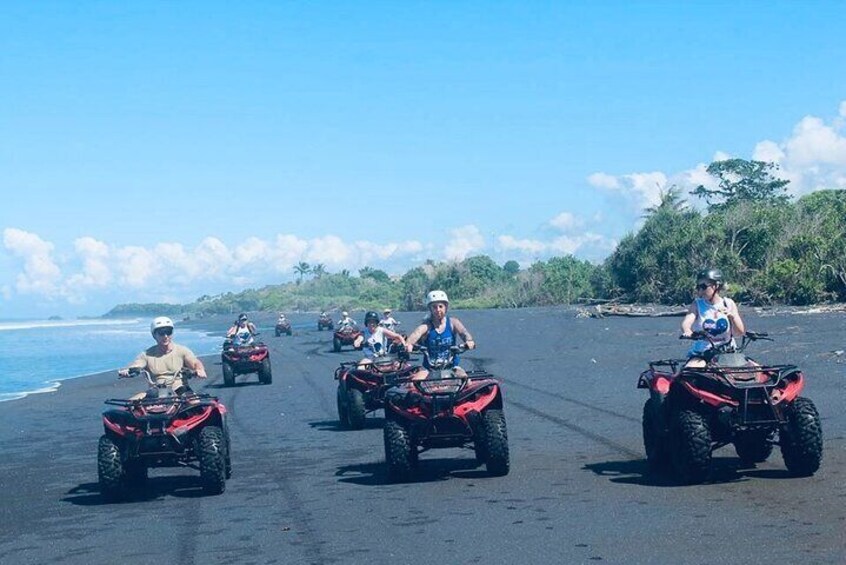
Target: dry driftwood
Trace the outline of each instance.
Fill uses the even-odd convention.
[[[679,317],[684,316],[687,312],[687,308],[668,310],[657,310],[653,308],[619,305],[606,306],[598,305],[593,308],[593,311],[585,311],[586,315],[580,313],[582,317],[603,318],[611,316],[634,317]]]

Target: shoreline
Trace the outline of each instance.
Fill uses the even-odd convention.
[[[4,392],[0,393],[0,406],[6,405],[10,403],[32,397],[50,396],[50,393],[56,393],[68,388],[68,384],[82,380],[100,378],[106,375],[114,375],[121,366],[116,366],[97,371],[78,374],[64,377],[48,378],[35,386],[32,390]],[[215,337],[219,335],[222,339],[223,333],[217,320],[199,320],[188,322],[175,321],[177,331],[181,327],[197,332],[203,332],[210,336]],[[217,359],[218,352],[200,353],[196,355],[207,365],[209,360]],[[152,341],[139,344],[136,352],[128,352],[127,363],[131,361],[138,352],[152,344]]]
[[[120,367],[113,367],[101,371],[45,380],[36,390],[0,393],[0,406],[8,405],[14,401],[35,397],[44,397],[70,388],[69,384],[88,379],[98,379],[114,375]],[[789,307],[779,306],[757,307],[746,307],[750,311],[761,317],[781,316],[834,315],[846,312],[846,305],[830,305],[813,307]],[[226,329],[233,319],[231,315],[216,314],[212,316],[196,319],[175,321],[177,331],[181,327],[206,333],[210,336],[223,338]],[[250,312],[251,319],[260,329],[271,334],[278,313],[274,312]],[[289,317],[295,330],[306,331],[312,329],[312,313],[292,313]],[[458,310],[464,314],[486,311],[491,312],[530,310],[560,310],[562,306],[548,306],[504,309],[480,309]],[[206,366],[217,361],[218,352],[198,354],[198,356]],[[579,309],[570,306],[566,310],[575,316]],[[420,312],[401,312],[401,314],[423,314]],[[145,343],[138,346],[144,348]]]

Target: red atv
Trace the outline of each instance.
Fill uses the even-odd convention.
[[[322,331],[323,329],[332,330],[334,329],[334,322],[330,315],[325,313],[320,315],[318,319],[317,326],[318,331]]]
[[[118,498],[127,489],[140,486],[147,480],[149,467],[167,467],[188,466],[199,470],[203,490],[208,494],[221,494],[225,489],[225,482],[231,475],[230,444],[227,422],[227,409],[218,399],[207,394],[198,394],[186,388],[178,393],[166,385],[156,385],[146,370],[130,369],[130,376],[144,375],[151,386],[145,398],[137,400],[109,399],[106,404],[118,407],[104,411],[103,418],[105,433],[99,438],[98,455],[98,479],[102,494],[109,498]],[[183,377],[190,374],[183,370]]]
[[[240,345],[235,341],[228,339],[224,341],[221,358],[224,382],[226,386],[234,386],[236,376],[241,374],[256,373],[261,384],[272,384],[272,374],[268,348],[264,343],[258,342],[250,344]]]
[[[292,329],[290,321],[286,319],[282,320],[278,320],[275,326],[275,336],[278,337],[284,333],[289,336],[293,335],[292,334]]]
[[[499,476],[508,474],[510,466],[507,433],[500,382],[485,371],[468,371],[466,377],[458,377],[453,371],[455,355],[464,350],[464,346],[453,346],[448,358],[440,362],[428,360],[429,374],[425,380],[404,379],[385,393],[385,406],[384,443],[388,477],[392,480],[407,480],[418,462],[419,454],[430,449],[473,446],[477,462],[485,464],[490,475]],[[428,356],[426,349],[421,347],[424,356]]]
[[[770,340],[765,333],[746,332],[740,345],[714,345],[708,333],[698,332],[688,339],[703,339],[712,342],[712,348],[703,353],[705,367],[684,367],[687,360],[663,360],[651,362],[649,369],[640,375],[637,388],[649,389],[650,395],[643,408],[643,439],[648,463],[652,469],[660,469],[670,463],[683,482],[694,483],[705,481],[709,472],[713,451],[730,443],[734,444],[737,455],[745,463],[752,464],[766,461],[775,445],[779,445],[787,469],[793,476],[811,476],[818,470],[822,459],[823,441],[820,418],[813,401],[799,395],[803,388],[805,377],[795,365],[761,365],[744,354],[747,344],[757,340]]]
[[[337,397],[337,408],[341,426],[352,429],[360,429],[364,427],[366,413],[384,408],[384,392],[399,379],[408,378],[416,369],[407,362],[407,354],[404,358],[394,355],[387,355],[374,360],[364,367],[359,369],[357,361],[343,362],[335,371],[334,378],[338,380]]]
[[[347,325],[340,328],[334,332],[333,341],[333,350],[338,353],[344,345],[353,345],[355,341],[362,333],[360,330],[352,326]]]

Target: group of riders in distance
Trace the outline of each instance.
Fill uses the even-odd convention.
[[[734,301],[722,295],[726,285],[721,270],[710,268],[696,274],[695,297],[682,321],[680,338],[693,341],[685,358],[653,361],[638,379],[638,386],[650,392],[643,411],[643,441],[650,469],[671,471],[684,482],[699,482],[707,479],[713,450],[732,443],[743,463],[762,463],[779,444],[788,471],[795,475],[813,475],[822,460],[822,433],[819,416],[812,401],[800,396],[805,376],[793,365],[763,365],[743,353],[748,343],[768,338],[767,334],[748,331]],[[446,447],[473,447],[478,463],[486,464],[491,475],[505,475],[509,469],[508,444],[500,382],[484,370],[467,371],[460,366],[460,352],[476,348],[474,337],[457,317],[449,315],[449,298],[443,290],[431,290],[426,297],[428,316],[405,336],[390,309],[365,313],[363,329],[344,310],[336,324],[326,312],[319,314],[318,329],[334,329],[333,346],[337,352],[345,343],[364,353],[359,360],[341,363],[334,376],[338,381],[338,414],[342,427],[361,428],[367,413],[383,409],[387,475],[394,480],[408,479],[424,450]],[[204,490],[221,493],[231,472],[226,408],[217,398],[192,391],[188,378],[207,378],[205,367],[193,352],[173,341],[174,324],[169,317],[156,317],[149,327],[156,344],[140,353],[127,367],[118,371],[119,377],[146,376],[149,388],[126,399],[106,401],[118,407],[106,411],[97,464],[103,494],[116,494],[147,477],[147,467],[197,464]],[[268,348],[256,339],[258,330],[245,313],[227,330],[222,355],[224,383],[233,386],[235,375],[254,371],[264,385],[272,382]],[[281,313],[276,322],[276,335],[292,333],[290,321]],[[413,362],[411,354],[420,352],[419,362]]]

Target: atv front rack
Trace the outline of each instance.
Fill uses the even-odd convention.
[[[145,398],[133,400],[129,399],[108,399],[103,403],[110,405],[128,408],[143,406],[166,405],[173,405],[180,404],[194,400],[199,401],[218,401],[217,397],[212,396],[206,393],[190,393],[177,396],[169,396],[150,398]]]
[[[788,364],[774,365],[751,367],[728,367],[712,366],[683,368],[679,376],[704,376],[708,378],[714,378],[724,384],[736,389],[771,387],[777,386],[784,376],[798,370],[797,366]],[[763,374],[768,377],[768,381],[759,381],[755,379],[758,374]]]

